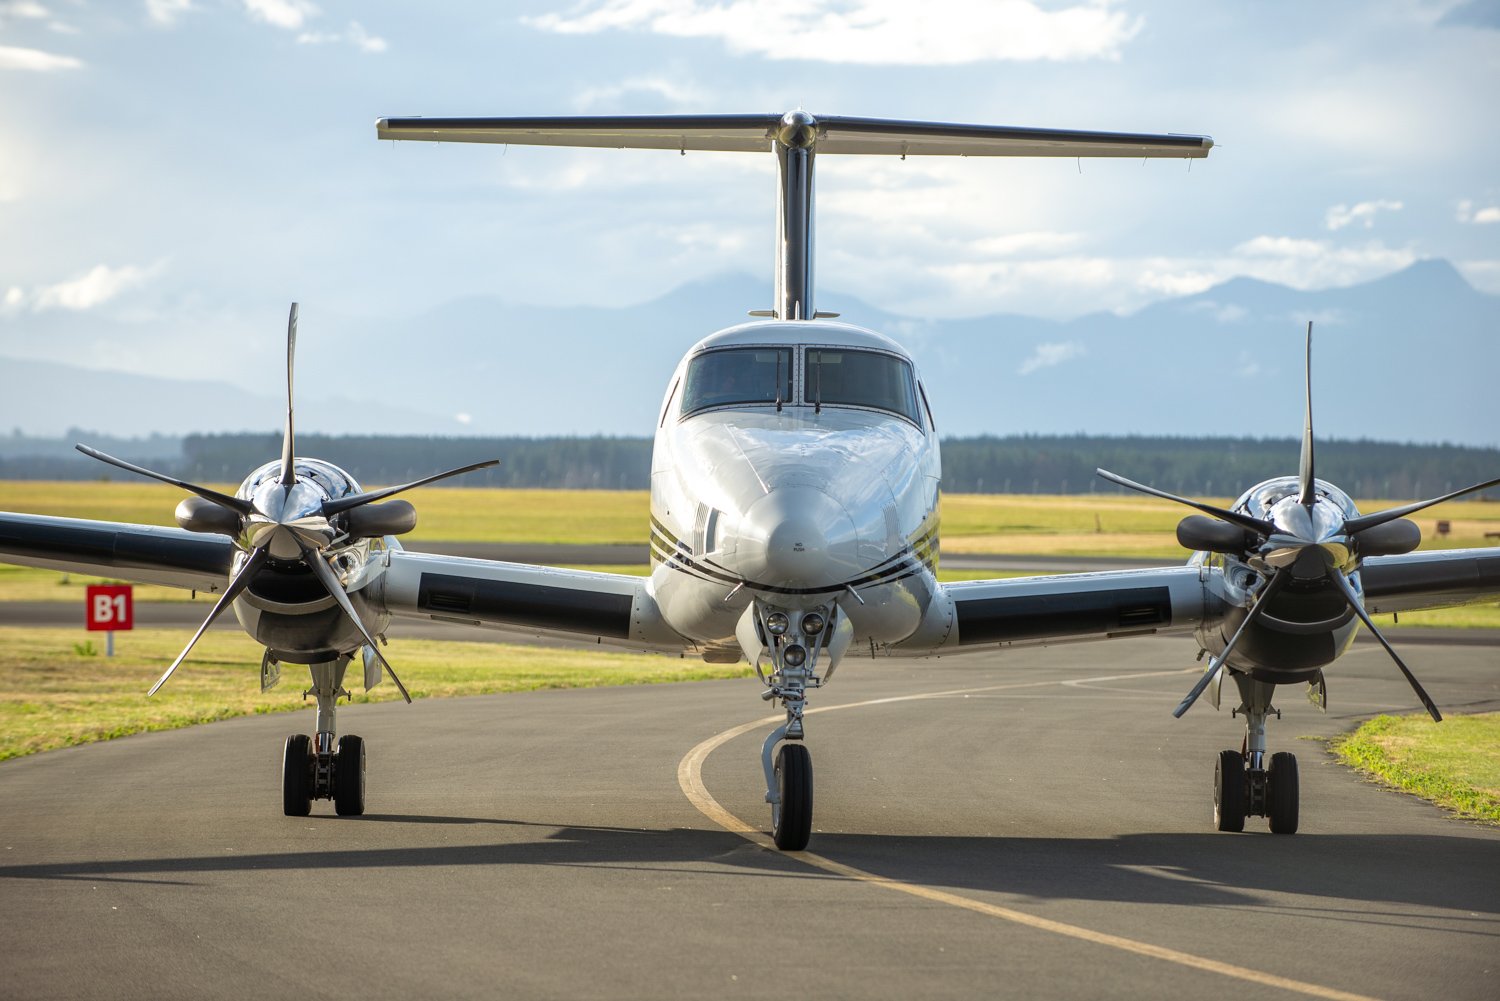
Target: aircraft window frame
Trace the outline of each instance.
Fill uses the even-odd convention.
[[[929,428],[934,433],[936,433],[936,424],[932,414],[929,401],[925,392],[925,388],[920,379],[916,379],[916,384],[924,412],[925,411]]]
[[[877,412],[899,417],[922,430],[921,407],[925,400],[919,395],[919,385],[914,366],[909,358],[899,353],[872,347],[831,344],[808,344],[803,346],[798,385],[803,405],[820,408],[828,406]],[[834,402],[820,399],[820,391],[811,384],[813,361],[807,356],[812,352],[856,353],[882,356],[896,361],[904,369],[912,407],[911,413],[874,403]]]
[[[740,400],[722,399],[689,407],[689,397],[694,369],[698,362],[707,357],[732,352],[756,352],[775,351],[784,353],[787,372],[784,378],[785,394],[780,401],[780,408],[795,406],[798,381],[799,357],[798,344],[738,344],[712,348],[693,355],[689,360],[682,378],[682,398],[678,419],[684,419],[697,414],[712,410],[739,407],[778,407],[777,399],[756,398]]]

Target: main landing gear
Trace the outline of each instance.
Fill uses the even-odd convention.
[[[1237,673],[1233,675],[1241,695],[1241,704],[1233,714],[1244,714],[1247,733],[1242,750],[1224,750],[1219,753],[1214,776],[1214,822],[1219,831],[1238,832],[1244,830],[1246,816],[1266,816],[1273,834],[1294,834],[1298,828],[1299,788],[1297,761],[1291,752],[1278,752],[1267,757],[1265,726],[1269,715],[1281,716],[1269,702],[1275,686]]]
[[[838,615],[836,607],[828,615],[821,608],[808,611],[770,609],[755,603],[756,627],[771,662],[771,672],[768,676],[757,661],[756,670],[767,689],[762,696],[766,701],[778,700],[787,712],[786,722],[770,733],[763,744],[761,757],[767,784],[766,801],[772,806],[772,839],[781,850],[798,851],[806,849],[812,830],[813,796],[813,773],[810,753],[804,743],[804,714],[807,690],[821,687],[823,679],[814,674],[817,658],[833,631],[832,616]]]
[[[364,813],[366,759],[363,739],[352,734],[335,739],[336,704],[339,697],[348,698],[350,693],[341,686],[350,657],[345,656],[333,661],[310,665],[313,686],[306,692],[317,697],[317,732],[314,739],[303,733],[288,736],[284,750],[282,783],[284,812],[288,816],[308,816],[314,799],[332,799],[338,816],[358,816]]]

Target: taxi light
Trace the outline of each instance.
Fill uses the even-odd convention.
[[[767,631],[773,635],[780,636],[786,633],[791,625],[788,616],[781,612],[774,612],[766,617],[765,624]]]
[[[809,636],[816,635],[822,631],[825,626],[825,620],[822,614],[816,612],[812,612],[803,616],[801,624],[802,631]]]
[[[798,644],[793,644],[786,648],[783,655],[785,664],[789,667],[794,668],[802,667],[806,659],[806,649],[802,646]]]

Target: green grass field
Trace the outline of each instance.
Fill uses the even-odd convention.
[[[116,635],[116,657],[104,657],[102,637],[76,629],[0,627],[0,760],[45,750],[146,731],[170,729],[237,716],[300,710],[308,672],[298,665],[283,665],[283,682],[266,694],[259,691],[260,648],[245,635],[210,631],[157,697],[147,698],[145,693],[177,655],[190,635],[180,630],[144,629]],[[385,650],[415,699],[546,689],[641,684],[750,676],[749,665],[710,665],[696,659],[603,650],[588,651],[496,644],[398,640]],[[361,669],[356,660],[345,683],[358,703],[394,701],[400,696],[388,679],[367,694],[360,689]]]
[[[1466,818],[1500,825],[1500,712],[1449,717],[1436,725],[1425,714],[1402,717],[1382,715],[1368,721],[1351,734],[1333,741],[1330,747],[1341,760],[1383,784],[1417,795]]]

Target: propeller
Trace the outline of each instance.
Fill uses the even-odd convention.
[[[378,525],[380,534],[399,534],[415,526],[415,512],[403,500],[380,508],[384,515],[355,519],[346,513],[428,483],[499,464],[497,459],[461,466],[396,486],[329,499],[315,483],[296,477],[293,393],[298,304],[292,302],[287,329],[287,405],[279,471],[274,482],[261,482],[250,497],[231,496],[118,458],[81,444],[75,447],[84,454],[127,471],[166,482],[195,494],[201,501],[183,500],[177,511],[178,524],[189,530],[229,534],[248,555],[196,633],[148,693],[152,696],[163,687],[213,622],[240,597],[269,561],[303,561],[359,633],[408,703],[412,699],[357,613],[342,580],[329,563],[326,551],[335,540]]]
[[[1192,515],[1178,525],[1178,540],[1190,548],[1235,555],[1270,578],[1236,632],[1174,712],[1180,718],[1219,674],[1237,643],[1270,602],[1293,579],[1310,583],[1328,579],[1352,610],[1387,651],[1433,719],[1442,720],[1435,704],[1372,620],[1347,575],[1357,571],[1365,557],[1410,552],[1420,543],[1420,531],[1415,524],[1399,521],[1407,515],[1458,497],[1499,485],[1499,477],[1430,499],[1363,516],[1343,516],[1334,505],[1320,505],[1315,474],[1311,373],[1312,325],[1309,321],[1306,334],[1305,409],[1296,494],[1271,505],[1269,520],[1217,507],[1141,484],[1103,469],[1095,470],[1100,477],[1129,489],[1189,506],[1223,523]]]

